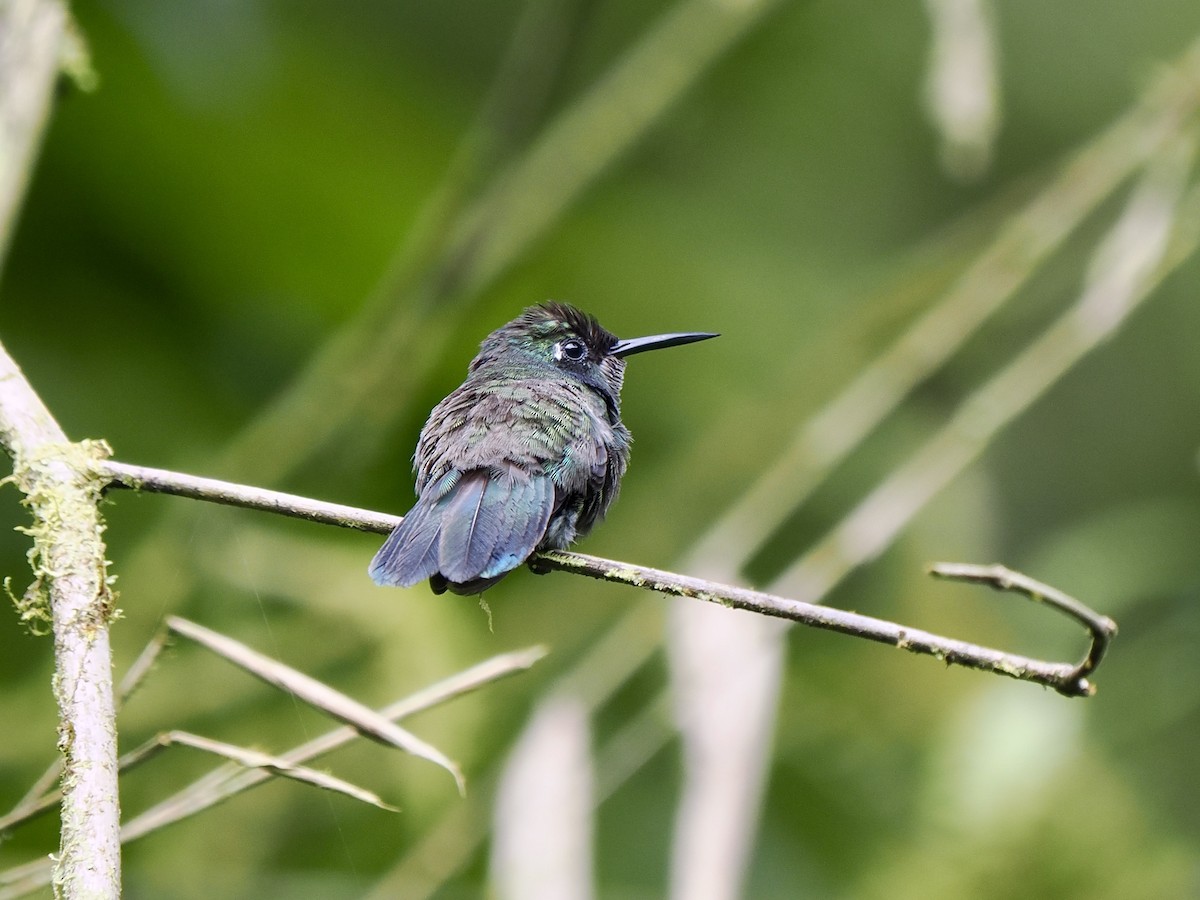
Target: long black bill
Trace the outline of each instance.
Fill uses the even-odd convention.
[[[650,350],[677,346],[705,340],[719,336],[715,333],[675,333],[649,336],[618,341],[609,352],[612,356],[620,358]]]

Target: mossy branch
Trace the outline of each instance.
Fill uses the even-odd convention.
[[[60,711],[59,744],[63,754],[61,846],[53,876],[58,897],[117,898],[121,884],[116,747],[108,626],[113,610],[98,503],[102,483],[95,476],[93,462],[106,451],[102,444],[71,444],[6,352],[0,346],[0,441],[14,461],[13,481],[23,492],[34,522],[25,530],[34,539],[28,556],[34,572],[32,585],[16,603],[22,618],[34,628],[48,624],[55,636],[55,691]],[[70,36],[67,7],[59,0],[14,0],[0,5],[0,265],[6,255],[48,115],[54,86],[65,54],[80,47]]]
[[[23,619],[33,624],[48,622],[55,639],[54,688],[60,710],[59,745],[63,755],[61,844],[55,882],[60,897],[117,898],[120,894],[119,807],[111,655],[107,628],[115,612],[103,537],[104,525],[98,506],[105,482],[96,469],[109,450],[102,442],[71,443],[6,352],[0,346],[0,441],[13,459],[13,482],[22,492],[33,523],[22,530],[33,538],[29,555],[34,580],[17,605]]]

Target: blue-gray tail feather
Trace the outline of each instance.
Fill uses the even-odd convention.
[[[445,479],[436,488],[426,491],[381,547],[368,569],[372,578],[379,585],[409,587],[438,574],[453,585],[495,579],[520,565],[536,548],[545,533],[551,515],[555,491],[548,476],[475,470]]]
[[[410,587],[432,576],[438,569],[437,545],[440,532],[440,522],[435,509],[435,504],[418,503],[391,533],[370,564],[368,571],[373,580],[381,586]]]

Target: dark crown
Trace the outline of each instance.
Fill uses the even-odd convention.
[[[568,304],[553,301],[527,308],[519,320],[533,331],[565,329],[581,339],[593,350],[605,355],[617,342],[617,337],[601,326],[596,318]]]

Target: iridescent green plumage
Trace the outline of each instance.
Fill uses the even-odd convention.
[[[379,585],[411,586],[428,577],[435,592],[478,593],[493,584],[539,549],[563,549],[599,522],[615,498],[628,461],[630,434],[618,417],[626,354],[713,337],[694,333],[620,341],[593,318],[566,304],[550,303],[532,308],[485,339],[464,383],[435,407],[422,431],[414,457],[418,502],[375,555],[369,572]]]

